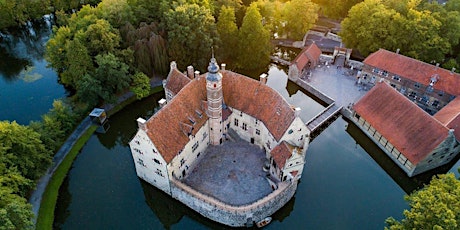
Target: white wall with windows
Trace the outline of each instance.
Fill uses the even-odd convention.
[[[199,159],[203,157],[206,149],[209,144],[209,121],[206,121],[205,123],[195,135],[195,136],[191,135],[189,136],[190,140],[184,147],[173,159],[168,166],[168,170],[171,176],[175,176],[176,178],[180,180],[186,177],[189,173],[197,164]]]
[[[139,129],[135,136],[129,144],[131,151],[135,164],[135,168],[138,176],[144,180],[150,183],[169,194],[170,194],[170,187],[167,169],[167,165],[161,154],[158,151],[144,130]]]

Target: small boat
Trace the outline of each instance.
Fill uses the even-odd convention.
[[[259,228],[261,228],[267,225],[271,222],[272,218],[271,217],[267,217],[265,218],[260,221],[256,223],[256,226]]]

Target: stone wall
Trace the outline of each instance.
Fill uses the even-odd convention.
[[[330,97],[326,95],[319,90],[314,87],[306,82],[302,80],[299,79],[295,81],[296,84],[300,86],[307,91],[315,96],[321,100],[325,103],[329,105],[335,102],[334,101],[331,97]]]
[[[210,219],[223,224],[231,226],[245,226],[249,222],[253,221],[257,222],[271,215],[285,205],[293,196],[297,188],[297,181],[292,182],[284,182],[280,183],[278,189],[274,191],[265,197],[249,205],[241,206],[232,206],[224,203],[212,197],[205,195],[182,183],[174,178],[171,178],[171,185],[172,197],[180,201],[192,209],[204,216]]]

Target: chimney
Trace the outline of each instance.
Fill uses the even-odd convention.
[[[138,126],[139,128],[145,131],[146,129],[146,120],[142,118],[138,118],[137,120]]]
[[[160,109],[164,107],[167,103],[167,101],[163,98],[158,101],[158,102],[160,106]]]
[[[397,54],[399,54],[400,50],[401,49],[397,48],[396,53]]]
[[[171,70],[176,69],[177,69],[177,65],[175,61],[172,61],[170,64],[170,68]]]
[[[455,69],[457,68],[453,67],[452,66],[451,73],[453,73],[457,70]]]
[[[225,62],[224,64],[223,62],[221,65],[221,70],[223,70],[224,71],[226,66]]]
[[[295,116],[298,117],[300,115],[301,109],[300,107],[296,107],[294,110],[295,112]]]
[[[189,78],[193,80],[195,78],[194,71],[193,65],[192,67],[191,65],[187,67],[187,75]]]
[[[440,64],[438,63],[436,63],[436,67],[435,70],[437,70]]]
[[[200,75],[200,71],[196,70],[194,73],[195,77],[198,77]]]
[[[267,80],[267,74],[264,73],[260,75],[260,81],[262,84],[266,84]]]

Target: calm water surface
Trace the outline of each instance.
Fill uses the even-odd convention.
[[[11,31],[10,35],[0,34],[0,120],[14,120],[21,124],[27,125],[32,120],[40,120],[42,114],[45,114],[51,108],[54,100],[66,96],[66,92],[63,86],[59,84],[57,75],[51,68],[47,68],[47,63],[44,59],[44,47],[51,33],[51,27],[50,20],[43,20],[16,31]]]
[[[403,198],[404,194],[410,192],[427,181],[434,173],[424,174],[411,180],[398,168],[367,138],[355,126],[340,118],[313,140],[307,152],[305,169],[295,197],[284,207],[273,215],[274,220],[266,229],[383,229],[386,217],[391,216],[401,219],[403,210],[408,207]],[[96,134],[92,136],[75,161],[61,189],[56,211],[55,229],[196,229],[227,228],[208,220],[160,191],[137,178],[128,143],[137,130],[136,118],[141,117],[148,118],[157,111],[157,101],[165,96],[160,93],[131,105],[110,119],[111,129],[105,134]],[[27,124],[32,120],[37,120],[52,107],[52,100],[66,96],[65,90],[57,81],[57,74],[47,67],[43,57],[43,48],[50,35],[50,24],[44,21],[16,33],[2,38],[0,45],[0,120],[14,120],[22,124]],[[268,85],[278,91],[289,103],[302,108],[301,117],[306,122],[324,108],[294,84],[287,81],[286,70],[272,65],[267,71],[269,75]],[[452,164],[437,171],[443,173],[447,171],[456,172],[460,161],[452,167]],[[296,57],[291,50],[279,50],[287,58]],[[258,74],[247,74],[257,78]]]
[[[423,179],[409,179],[400,171],[392,169],[394,173],[388,174],[384,169],[391,169],[392,164],[379,158],[383,153],[354,126],[340,117],[312,142],[307,152],[305,169],[295,197],[284,207],[273,216],[274,220],[266,229],[289,228],[294,229],[381,229],[385,226],[384,221],[389,216],[401,219],[402,211],[408,207],[403,198],[407,191],[412,191]],[[165,96],[161,93],[131,105],[121,112],[110,118],[111,128],[106,134],[94,134],[75,161],[61,190],[56,211],[55,229],[190,229],[227,228],[208,220],[156,189],[140,180],[136,175],[128,143],[137,130],[136,119],[140,117],[150,117],[156,110],[158,100]],[[293,84],[288,82],[284,71],[272,65],[269,70],[268,85],[280,92],[291,103],[302,108],[301,118],[307,120],[322,110],[323,106],[317,103]]]

